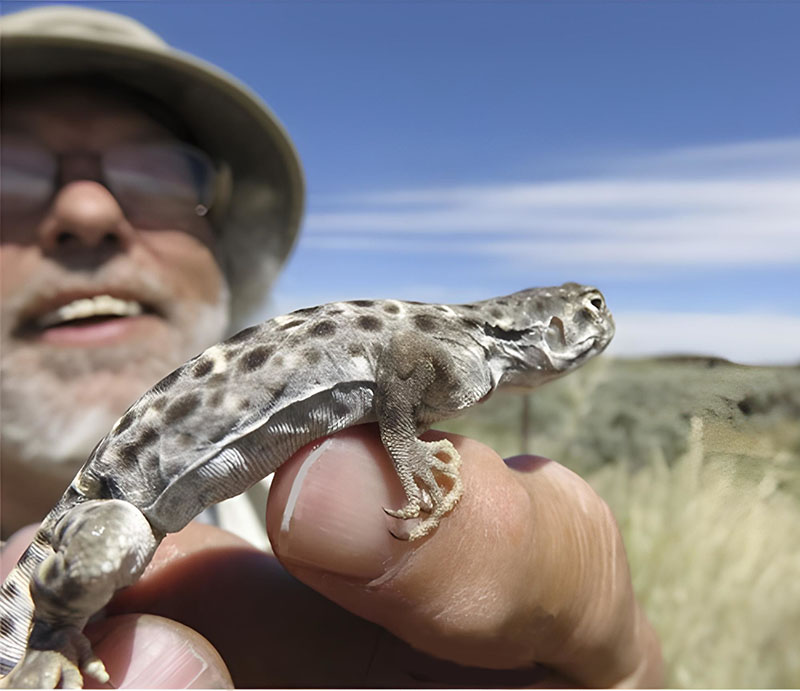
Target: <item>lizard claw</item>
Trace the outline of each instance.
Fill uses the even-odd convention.
[[[453,508],[461,496],[463,489],[460,473],[461,458],[450,441],[445,439],[431,442],[417,441],[417,453],[410,464],[412,480],[405,484],[408,502],[405,506],[399,509],[383,509],[389,516],[403,520],[419,518],[422,511],[427,514],[404,538],[392,533],[395,538],[413,541],[429,533],[438,526],[441,518]],[[445,492],[437,480],[436,475],[442,476],[451,481],[451,486]]]
[[[48,645],[53,646],[46,649],[30,649],[17,666],[5,677],[0,682],[0,688],[73,688],[78,689],[83,687],[82,671],[102,684],[108,683],[110,678],[102,661],[94,655],[88,640],[77,628],[67,627],[50,633]]]

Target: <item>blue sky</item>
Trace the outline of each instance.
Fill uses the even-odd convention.
[[[629,355],[674,351],[712,353],[747,362],[800,362],[800,50],[800,3],[784,2],[354,2],[210,2],[99,2],[83,4],[130,14],[176,46],[227,69],[261,94],[288,128],[300,152],[308,181],[308,211],[301,240],[264,316],[331,299],[378,296],[461,302],[570,279],[600,286],[617,316],[618,334],[611,353]],[[42,3],[3,2],[3,12]]]

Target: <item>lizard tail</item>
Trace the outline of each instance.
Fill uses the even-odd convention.
[[[21,660],[26,650],[31,628],[34,608],[30,593],[30,583],[35,569],[49,556],[54,553],[46,534],[41,529],[5,580],[0,591],[0,674],[5,675]]]

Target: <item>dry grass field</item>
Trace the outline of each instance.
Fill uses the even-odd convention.
[[[703,357],[677,357],[665,359],[633,360],[598,359],[589,366],[526,397],[500,396],[458,420],[439,426],[480,439],[507,456],[526,451],[553,458],[582,474],[612,507],[624,535],[637,593],[660,635],[667,668],[667,686],[679,688],[783,688],[800,686],[800,367],[747,367]]]

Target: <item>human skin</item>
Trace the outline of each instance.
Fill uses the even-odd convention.
[[[0,245],[0,386],[2,462],[0,477],[2,535],[40,518],[52,507],[91,449],[132,401],[176,366],[222,337],[227,327],[227,286],[216,255],[215,239],[207,218],[192,216],[145,227],[128,217],[110,191],[96,179],[97,173],[79,159],[68,164],[61,185],[47,204],[34,213],[14,214],[1,204],[2,241]],[[71,87],[4,92],[2,112],[4,142],[17,137],[37,142],[55,152],[99,152],[119,143],[170,142],[177,140],[164,126],[125,104],[88,89]],[[74,299],[104,294],[136,300],[146,309],[144,315],[70,328],[30,329],[37,316]]]
[[[630,576],[618,528],[606,504],[578,476],[554,462],[533,455],[502,461],[490,448],[466,438],[446,434],[463,456],[464,497],[430,537],[412,544],[392,538],[382,506],[398,506],[404,496],[373,425],[341,432],[325,443],[304,448],[276,473],[268,507],[268,531],[279,561],[217,528],[195,524],[165,540],[142,579],[112,601],[102,633],[121,627],[112,651],[98,646],[115,686],[163,684],[162,667],[151,665],[129,685],[125,679],[133,637],[130,614],[146,612],[165,618],[140,623],[152,642],[162,629],[171,637],[159,647],[160,660],[185,654],[186,645],[223,680],[215,653],[173,631],[177,620],[206,637],[226,662],[236,686],[513,686],[550,688],[580,686],[643,687],[661,684],[661,661],[658,640],[633,596]],[[195,676],[195,668],[186,666],[187,679]],[[23,538],[8,547],[24,549]],[[431,431],[428,440],[445,436]]]

